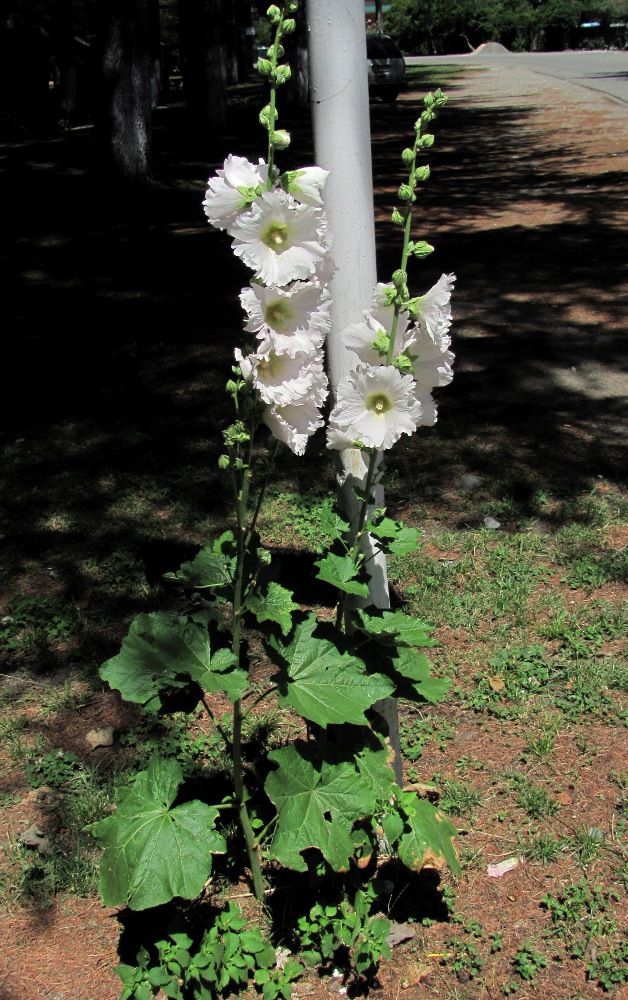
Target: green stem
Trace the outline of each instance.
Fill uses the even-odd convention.
[[[233,734],[231,743],[235,802],[242,831],[244,836],[254,889],[254,893],[259,902],[263,903],[265,894],[258,846],[247,809],[242,756],[242,729],[243,717],[241,699],[234,703],[233,714]],[[242,601],[244,586],[244,564],[246,549],[246,534],[245,523],[250,481],[250,461],[244,467],[238,470],[236,500],[237,544],[237,552],[232,614],[232,650],[239,667],[241,663],[241,628],[243,608]],[[249,447],[249,460],[252,446],[252,442]]]
[[[271,475],[274,469],[274,462],[279,445],[278,439],[273,438],[271,445],[265,476],[260,488],[254,512],[248,530],[246,541],[247,547],[250,542],[253,533],[255,529],[258,517],[265,497],[265,493],[269,483]]]
[[[277,84],[275,75],[277,67],[278,57],[278,50],[282,34],[284,15],[282,10],[281,18],[277,24],[275,33],[274,42],[272,46],[269,107],[268,124],[268,170],[267,189],[270,190],[272,186],[274,159],[274,147],[272,141],[272,136],[275,130],[277,118],[276,102]]]
[[[372,488],[376,479],[377,471],[378,451],[374,449],[369,449],[369,463],[365,480],[364,493],[357,519],[352,547],[349,554],[357,569],[365,558],[360,548],[365,525],[368,518],[368,510]],[[340,592],[336,613],[336,627],[341,628],[345,615],[347,593]]]

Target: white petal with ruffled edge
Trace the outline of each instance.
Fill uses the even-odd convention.
[[[330,417],[331,438],[328,434],[328,447],[337,447],[336,441],[339,437],[361,442],[365,448],[388,449],[404,434],[413,434],[421,415],[421,407],[414,395],[415,383],[411,376],[402,374],[393,366],[359,367],[339,383],[337,390],[337,402]]]
[[[232,246],[235,254],[255,272],[255,277],[267,285],[285,286],[293,281],[306,279],[315,274],[324,259],[326,251],[322,242],[326,226],[324,215],[320,210],[296,202],[288,195],[281,191],[270,191],[262,194],[253,204],[250,212],[239,217],[229,231],[234,238]]]
[[[203,207],[209,221],[215,227],[222,230],[231,227],[241,214],[250,210],[251,199],[241,193],[239,187],[247,190],[255,189],[261,185],[265,187],[268,171],[267,166],[261,159],[257,167],[243,157],[229,155],[224,162],[224,168],[217,171],[217,175],[209,179]]]

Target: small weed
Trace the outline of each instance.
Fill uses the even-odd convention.
[[[436,726],[429,718],[419,717],[407,722],[402,722],[400,728],[400,740],[402,755],[405,761],[413,763],[420,759],[427,743],[435,743],[441,751],[445,751],[448,742],[455,737],[455,729],[445,721],[440,721]]]
[[[489,936],[490,944],[490,950],[491,954],[495,954],[501,952],[503,948],[503,935],[499,932],[494,932]]]
[[[583,958],[595,939],[609,937],[615,932],[616,926],[611,904],[618,901],[618,895],[612,892],[608,893],[582,879],[577,883],[567,886],[559,896],[549,893],[542,898],[542,904],[549,912],[553,925],[546,933],[547,937],[558,936],[565,942],[571,956],[577,958]]]
[[[531,738],[528,743],[528,753],[542,759],[550,758],[554,750],[555,742],[555,733],[550,731],[546,731],[541,733],[538,737]]]
[[[514,956],[511,963],[514,970],[521,978],[533,985],[535,984],[537,973],[548,965],[548,960],[544,955],[537,951],[530,942],[525,942],[517,951]]]
[[[610,991],[616,986],[628,982],[628,937],[623,941],[608,950],[598,952],[595,958],[587,964],[587,978],[595,982],[606,991]]]
[[[605,839],[603,831],[597,828],[581,826],[576,829],[571,838],[569,838],[571,848],[575,856],[581,865],[585,866],[589,864],[598,857],[605,845]]]
[[[470,783],[453,779],[444,779],[442,787],[442,794],[440,800],[440,806],[446,812],[453,815],[471,814],[475,808],[482,803],[482,792]]]
[[[558,805],[546,788],[533,782],[524,774],[517,772],[512,772],[509,777],[515,788],[517,802],[527,813],[530,817],[537,820],[552,817],[558,810]]]
[[[0,639],[5,651],[9,653],[40,646],[46,646],[54,642],[68,639],[79,630],[82,622],[82,615],[71,602],[64,598],[53,594],[35,596],[18,596],[11,601],[8,607],[9,614],[4,617],[0,626]]]
[[[551,864],[557,859],[565,847],[564,841],[558,839],[551,834],[541,833],[533,834],[521,841],[521,852],[527,860],[539,862],[542,864]]]
[[[390,957],[391,953],[386,938],[390,930],[390,921],[382,917],[369,915],[375,899],[375,891],[371,885],[363,890],[357,890],[352,905],[346,896],[338,903],[322,904],[317,902],[307,914],[297,920],[300,958],[310,967],[326,967],[332,962],[345,970],[345,978],[359,976],[371,981],[382,957]]]
[[[457,937],[446,938],[445,945],[449,952],[444,961],[456,974],[459,980],[464,982],[474,979],[481,973],[484,963],[475,945],[470,942]]]
[[[563,581],[574,589],[582,589],[589,593],[607,583],[623,580],[628,576],[628,552],[611,550],[598,555],[586,554],[575,559],[570,565],[566,576]]]
[[[76,754],[62,750],[54,750],[42,756],[36,756],[28,763],[25,770],[26,778],[30,785],[35,788],[45,785],[57,789],[62,788],[74,779],[80,769],[80,760]]]

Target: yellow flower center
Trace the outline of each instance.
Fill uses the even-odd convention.
[[[258,366],[258,377],[263,381],[268,381],[273,379],[281,367],[279,357],[272,350],[269,355],[268,359],[261,359]]]
[[[286,302],[281,299],[271,303],[267,308],[265,317],[268,323],[276,329],[281,329],[287,325],[292,316],[292,312]]]
[[[388,396],[384,394],[372,394],[367,400],[366,406],[368,410],[374,411],[377,416],[381,416],[391,409],[391,402]]]
[[[282,223],[274,221],[269,224],[261,235],[262,242],[273,251],[280,252],[288,246],[289,242],[289,237],[288,226]]]

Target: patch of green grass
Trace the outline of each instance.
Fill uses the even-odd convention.
[[[520,851],[527,860],[549,865],[556,861],[565,849],[565,840],[555,836],[551,833],[539,832],[520,836]]]
[[[443,810],[451,815],[471,815],[475,808],[481,805],[483,797],[481,791],[471,783],[454,779],[445,779],[442,783],[442,791],[439,805]]]
[[[510,772],[509,779],[514,788],[517,804],[533,819],[539,820],[551,817],[558,811],[558,805],[550,792],[543,786],[533,781],[525,774],[518,772]]]

